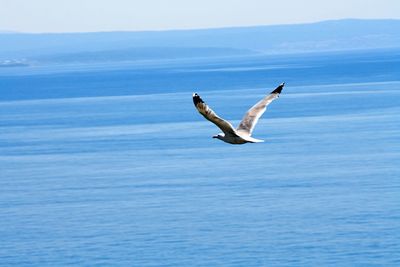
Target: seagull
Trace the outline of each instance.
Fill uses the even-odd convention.
[[[216,114],[201,98],[197,93],[193,93],[193,101],[195,106],[200,114],[213,123],[221,129],[223,133],[218,134],[213,136],[213,137],[221,140],[227,143],[234,144],[256,143],[260,142],[264,142],[264,140],[256,139],[251,136],[255,126],[262,115],[266,110],[267,106],[274,100],[278,98],[285,84],[286,83],[281,83],[278,87],[256,104],[247,111],[239,125],[235,130],[231,123],[223,119]]]

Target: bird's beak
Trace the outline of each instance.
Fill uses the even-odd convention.
[[[219,138],[217,137],[219,136],[216,135],[212,136],[212,138]]]

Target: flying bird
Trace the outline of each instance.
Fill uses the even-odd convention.
[[[193,93],[193,101],[195,106],[201,115],[213,123],[221,129],[223,133],[218,134],[213,136],[213,137],[221,140],[227,143],[234,144],[255,143],[260,142],[264,142],[264,140],[256,139],[251,136],[255,126],[262,115],[266,110],[267,106],[274,100],[278,98],[285,84],[286,83],[281,83],[278,87],[256,104],[247,111],[239,125],[235,130],[231,123],[223,119],[216,114],[201,98],[197,93]]]

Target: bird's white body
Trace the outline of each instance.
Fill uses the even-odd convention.
[[[216,138],[221,140],[227,143],[233,144],[237,144],[252,143],[264,142],[264,140],[256,139],[249,136],[232,135],[230,134],[226,135],[222,133],[219,134],[212,137],[215,138]]]
[[[223,132],[223,133],[213,136],[213,138],[216,138],[228,143],[232,144],[236,144],[253,143],[263,142],[263,140],[257,139],[251,137],[252,132],[256,124],[261,116],[265,111],[268,105],[274,100],[278,98],[285,84],[283,83],[277,87],[277,88],[247,111],[240,124],[236,129],[227,121],[219,117],[200,97],[197,93],[193,93],[193,101],[195,106],[201,115],[218,126]]]

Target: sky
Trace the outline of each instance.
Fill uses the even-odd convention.
[[[134,31],[205,28],[216,28],[223,27],[306,23],[327,20],[349,18],[372,19],[400,19],[400,0],[394,0],[256,0],[115,0],[0,0],[0,31],[35,32],[82,32],[105,31]]]

